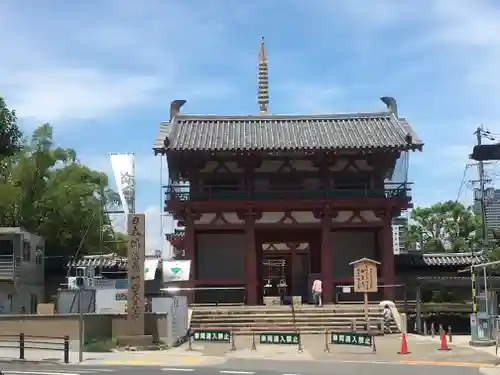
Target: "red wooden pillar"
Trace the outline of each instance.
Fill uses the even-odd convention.
[[[333,257],[332,252],[331,219],[331,214],[326,208],[323,213],[321,225],[321,268],[323,287],[323,303],[331,303],[333,296],[333,270],[332,263]]]
[[[245,234],[246,245],[245,254],[245,275],[246,295],[247,297],[246,304],[251,305],[257,305],[258,300],[257,295],[257,259],[255,233],[255,222],[253,212],[248,212],[246,217]]]
[[[296,247],[298,247],[294,244],[290,244],[290,275],[291,276],[289,282],[290,283],[289,288],[289,294],[293,296],[294,294],[295,296],[297,292],[295,289],[296,285],[295,280],[295,269],[297,261],[297,251]]]
[[[392,226],[389,224],[385,224],[385,226],[380,230],[379,235],[379,247],[381,254],[381,275],[383,279],[385,285],[395,285],[395,275],[394,256],[393,251],[392,230]],[[394,287],[385,287],[383,290],[384,299],[394,301]]]
[[[190,273],[190,277],[187,283],[187,288],[195,288],[196,286],[197,275],[196,274],[197,267],[196,252],[196,237],[194,225],[194,221],[192,215],[188,214],[186,218],[185,227],[185,245],[186,259],[191,260]],[[186,292],[186,296],[188,297],[188,303],[195,303],[195,291],[194,290]]]

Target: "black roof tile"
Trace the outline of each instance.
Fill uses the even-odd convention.
[[[401,266],[413,267],[424,266],[441,266],[446,267],[471,266],[473,257],[474,257],[474,263],[478,264],[487,261],[486,257],[483,253],[479,252],[473,254],[471,253],[432,253],[424,254],[417,252],[411,252],[413,253],[400,254],[396,256],[396,263]]]
[[[162,124],[154,146],[155,152],[162,152],[166,150],[183,151],[212,151],[301,150],[368,149],[380,148],[403,149],[421,149],[423,144],[405,119],[399,119],[389,112],[372,113],[339,114],[321,115],[278,115],[230,116],[177,115],[171,122]],[[408,135],[412,137],[408,144]]]

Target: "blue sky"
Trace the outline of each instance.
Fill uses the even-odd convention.
[[[27,131],[46,121],[55,127],[57,143],[77,150],[80,160],[99,170],[110,173],[109,152],[135,152],[137,156],[138,209],[148,213],[148,244],[150,248],[166,247],[160,236],[160,209],[162,204],[159,158],[154,157],[151,148],[161,120],[167,120],[170,100],[187,99],[183,112],[206,114],[252,114],[258,111],[256,100],[257,55],[261,36],[265,37],[269,56],[271,113],[322,113],[382,110],[379,96],[392,95],[398,100],[400,116],[407,117],[425,144],[424,152],[411,154],[410,176],[415,182],[414,197],[416,205],[426,205],[439,200],[456,198],[467,156],[474,141],[473,130],[481,123],[493,132],[500,133],[500,72],[500,3],[493,0],[345,0],[255,0],[251,1],[207,0],[98,0],[75,1],[55,0],[2,0],[0,4],[0,32],[3,52],[0,61],[0,95],[18,112],[23,129]],[[470,203],[470,195],[466,188],[460,198]],[[170,230],[171,220],[164,220],[163,226]],[[497,173],[492,165],[490,174],[494,180]],[[475,178],[471,168],[468,178]]]

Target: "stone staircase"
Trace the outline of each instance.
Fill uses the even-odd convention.
[[[194,306],[191,323],[191,329],[228,329],[242,334],[247,333],[265,331],[291,331],[298,330],[302,333],[324,333],[325,329],[340,331],[350,331],[355,323],[357,332],[365,330],[364,325],[365,320],[363,306],[358,304],[342,304],[340,305],[327,305],[320,308],[309,305],[296,306],[294,315],[290,306]],[[382,309],[377,305],[369,305],[369,313],[370,329],[380,334]],[[392,328],[394,332],[399,332],[395,322]]]

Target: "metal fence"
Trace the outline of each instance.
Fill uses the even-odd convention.
[[[25,349],[38,350],[46,350],[63,351],[63,357],[64,363],[69,363],[69,336],[59,337],[47,336],[25,335],[24,333],[16,334],[2,333],[0,336],[0,348],[10,348],[19,350],[19,359],[22,360],[28,359],[25,356]]]
[[[73,290],[71,289],[59,289],[57,293],[57,297],[56,308],[58,314],[70,314],[79,313],[78,304],[78,293],[81,292],[81,308],[83,313],[95,313],[95,307],[96,295],[95,297],[96,290],[92,289]]]

